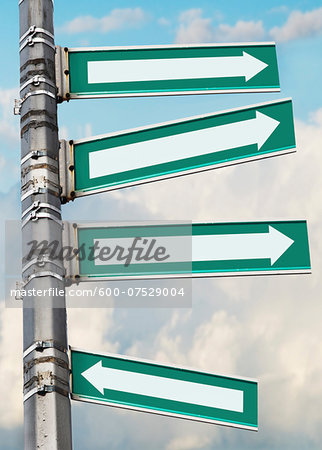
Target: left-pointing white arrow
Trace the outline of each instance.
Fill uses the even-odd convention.
[[[83,372],[82,376],[97,389],[100,393],[104,395],[104,389],[125,392],[145,396],[187,403],[239,412],[243,412],[244,407],[243,402],[243,391],[204,384],[163,377],[116,369],[108,368],[102,366],[102,361],[100,361]]]
[[[208,128],[191,131],[158,138],[97,151],[89,153],[89,165],[90,179],[136,169],[208,154],[250,145],[257,145],[257,149],[261,148],[277,127],[280,122],[256,110],[256,117],[254,118]]]
[[[265,69],[269,65],[244,51],[242,56],[211,57],[195,58],[175,58],[126,60],[88,61],[88,83],[104,83],[150,81],[194,79],[244,77],[246,82]]]

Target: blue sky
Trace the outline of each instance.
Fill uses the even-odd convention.
[[[318,93],[322,64],[318,57],[322,43],[322,36],[319,30],[320,15],[319,2],[312,1],[306,2],[243,2],[241,9],[238,1],[216,3],[204,1],[200,3],[175,1],[153,4],[149,2],[76,2],[70,1],[66,5],[56,1],[55,10],[56,40],[57,44],[70,47],[116,45],[135,45],[183,43],[207,41],[255,41],[276,40],[281,84],[281,93],[264,95],[260,94],[245,95],[241,94],[174,98],[115,100],[76,102],[60,107],[60,124],[68,129],[68,138],[80,138],[86,129],[87,117],[95,114],[96,118],[92,125],[92,133],[96,134],[208,112],[251,104],[271,99],[293,97],[296,117],[306,120],[312,110],[318,109],[320,100]],[[2,56],[10,70],[3,70],[0,74],[0,85],[11,98],[16,87],[19,79],[18,72],[17,5],[12,1],[2,2],[2,10],[6,18],[0,33],[2,37]],[[9,155],[10,170],[0,182],[0,189],[6,190],[15,183],[12,173],[17,166],[17,151]],[[11,126],[11,139],[6,136],[0,147],[0,155],[6,152],[6,146],[17,149],[18,141],[13,138],[13,127],[18,127],[18,118],[9,117],[7,121]],[[83,21],[97,19],[96,25],[83,31],[84,27],[75,25],[73,21],[79,18]],[[99,18],[110,18],[110,24],[105,31],[99,24]],[[286,29],[286,37],[275,31],[275,28]],[[290,19],[295,11],[300,11],[299,19]],[[183,18],[186,11],[190,11],[190,19]],[[11,111],[6,100],[7,114]],[[300,29],[299,24],[303,24],[303,30]]]
[[[319,449],[322,438],[320,407],[322,394],[321,297],[322,244],[321,239],[322,96],[321,91],[322,59],[322,10],[320,1],[236,1],[177,0],[173,2],[74,0],[63,2],[55,0],[56,43],[62,46],[140,45],[203,42],[276,41],[282,93],[189,96],[165,98],[77,100],[59,105],[60,137],[73,139],[292,96],[296,121],[297,153],[267,160],[81,199],[63,207],[64,220],[163,220],[226,221],[300,218],[308,220],[312,258],[313,274],[306,276],[197,280],[193,282],[193,307],[189,309],[71,309],[68,315],[70,345],[97,351],[111,351],[209,371],[258,378],[260,383],[260,432],[254,433],[130,412],[121,412],[97,405],[73,404],[74,449],[109,449],[135,449],[146,448],[176,450],[213,449]],[[0,9],[3,20],[0,31],[2,59],[6,63],[0,74],[0,192],[1,222],[19,217],[19,118],[12,115],[13,99],[18,96],[19,69],[18,46],[18,1],[2,0]],[[0,440],[2,448],[15,450],[22,447],[21,311],[4,308],[3,295],[0,304],[0,390]]]

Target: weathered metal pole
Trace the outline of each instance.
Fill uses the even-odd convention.
[[[24,397],[25,449],[68,450],[72,448],[71,437],[71,424],[65,298],[62,261],[52,260],[45,255],[40,265],[36,250],[32,258],[26,258],[31,248],[30,241],[39,242],[43,241],[54,242],[61,246],[61,221],[58,174],[58,151],[59,147],[57,121],[57,109],[55,79],[55,56],[52,0],[19,0],[20,18],[20,81],[21,93],[20,112],[21,116],[22,204],[23,278],[26,288],[33,295],[24,297],[23,310],[24,344]]]

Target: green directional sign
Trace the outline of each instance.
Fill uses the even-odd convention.
[[[74,171],[67,170],[68,187],[62,187],[67,199],[117,189],[142,183],[183,175],[287,153],[295,151],[295,142],[292,103],[290,99],[266,103],[235,110],[199,116],[138,129],[98,136],[92,138],[73,141],[70,148],[66,153],[72,159],[63,164],[62,171],[71,166]]]
[[[79,250],[78,261],[74,258],[66,269],[66,277],[82,281],[103,279],[166,278],[223,276],[302,273],[309,272],[311,268],[310,261],[307,226],[305,221],[271,221],[267,222],[254,222],[183,224],[108,226],[100,224],[88,225],[74,225],[69,235],[74,240],[69,245]]]
[[[68,49],[67,54],[63,55],[61,59],[68,61],[63,74],[65,87],[62,99],[108,97],[162,95],[218,93],[231,92],[271,92],[280,91],[275,43],[260,43],[242,44],[212,44],[204,45],[128,47],[78,48]]]
[[[257,411],[257,381],[211,374],[189,369],[168,366],[157,363],[115,355],[90,353],[71,348],[71,382],[72,399],[77,400],[130,409],[200,421],[232,426],[256,431],[258,426]]]

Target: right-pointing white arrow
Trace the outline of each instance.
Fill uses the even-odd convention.
[[[246,82],[265,69],[269,65],[244,51],[242,56],[209,57],[187,58],[138,59],[124,60],[94,61],[88,61],[88,84],[99,83],[129,82],[195,79],[244,77]]]
[[[280,122],[256,110],[256,117],[254,118],[218,126],[181,133],[107,149],[96,151],[89,153],[89,170],[91,179],[99,177],[164,163],[170,162],[250,145],[257,145],[257,149],[261,148],[277,127]]]
[[[268,233],[233,234],[211,235],[203,235],[193,236],[192,247],[192,261],[205,261],[210,260],[214,261],[223,260],[237,260],[260,259],[271,259],[271,266],[279,259],[294,242],[292,239],[280,232],[270,225]]]
[[[243,56],[244,62],[243,62],[245,69],[245,78],[246,82],[248,81],[267,67],[268,67],[268,65],[260,60],[252,56],[245,52],[243,52]]]
[[[156,247],[164,247],[166,256],[165,263],[174,262],[220,261],[241,260],[270,259],[272,265],[280,258],[293,243],[293,240],[270,225],[267,233],[219,234],[198,235],[188,236],[152,236],[145,239],[143,230],[142,235],[137,242],[138,246],[143,245],[146,249],[154,239],[155,241],[154,251]],[[95,265],[124,264],[124,259],[118,259],[116,249],[117,245],[125,249],[125,255],[135,239],[136,238],[108,238],[94,239],[94,246],[97,241],[97,249]],[[110,254],[115,256],[109,258],[99,258],[100,251],[105,247],[111,249]],[[144,259],[136,260],[137,250],[135,250],[131,258],[131,264],[138,264],[147,263]],[[152,257],[149,261],[152,264],[158,261]]]
[[[275,130],[280,123],[280,122],[258,111],[256,111],[256,124],[255,124],[257,135],[257,140],[258,150],[262,147]]]

